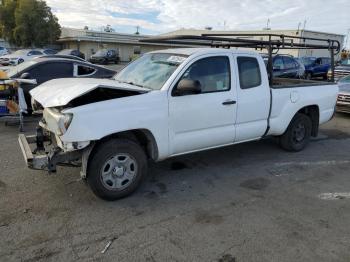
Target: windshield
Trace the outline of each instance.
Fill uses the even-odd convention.
[[[350,92],[350,82],[346,84],[339,85],[339,92]]]
[[[156,53],[152,53],[144,55],[130,64],[114,77],[114,79],[120,82],[127,83],[147,88],[156,90],[160,90],[164,84],[169,78],[177,68],[188,56],[176,54]]]
[[[350,64],[350,59],[345,59],[340,61],[340,65],[342,65],[349,66]]]
[[[36,61],[32,60],[31,61],[27,61],[20,64],[16,66],[11,67],[7,72],[6,72],[9,78],[11,78],[19,72],[26,70],[28,68],[33,65],[37,63]]]
[[[66,55],[70,55],[72,51],[73,50],[67,49],[65,49],[57,53],[59,54]]]
[[[99,50],[93,55],[98,56],[106,56],[107,52],[107,50],[105,49],[101,50]]]
[[[315,62],[316,58],[314,57],[303,57],[302,59],[301,57],[302,63],[306,66],[311,65]]]
[[[339,80],[340,83],[349,83],[350,85],[350,75],[347,76]]]

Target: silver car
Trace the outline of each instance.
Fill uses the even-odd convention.
[[[339,80],[338,84],[339,88],[339,92],[337,102],[337,112],[350,113],[350,75],[347,76]]]

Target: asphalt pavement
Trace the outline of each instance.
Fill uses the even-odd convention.
[[[179,157],[151,165],[147,179],[138,191],[128,198],[113,202],[106,202],[95,197],[84,181],[80,180],[79,168],[60,167],[57,174],[49,175],[44,172],[27,169],[17,142],[18,126],[0,126],[0,261],[204,261],[248,262],[279,261],[327,261],[350,262],[350,115],[338,114],[332,121],[322,126],[319,137],[313,140],[305,150],[299,153],[289,153],[281,150],[272,138]],[[25,125],[26,133],[33,133],[35,126],[34,122]]]

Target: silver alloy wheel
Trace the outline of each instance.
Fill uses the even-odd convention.
[[[103,186],[109,190],[121,190],[129,186],[135,177],[137,173],[138,166],[136,160],[130,155],[126,153],[121,153],[116,155],[105,162],[101,170],[100,178]]]

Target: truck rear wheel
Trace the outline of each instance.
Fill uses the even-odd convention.
[[[288,151],[292,151],[296,152],[300,151],[305,148],[305,147],[309,142],[311,135],[312,125],[312,121],[308,116],[304,114],[299,113],[294,116],[286,131],[280,138],[280,144],[282,148]]]
[[[99,197],[105,200],[113,201],[127,196],[134,192],[140,184],[147,171],[147,159],[143,150],[139,144],[133,141],[125,139],[113,139],[99,146],[93,154],[88,164],[87,175],[87,181],[94,193]]]

